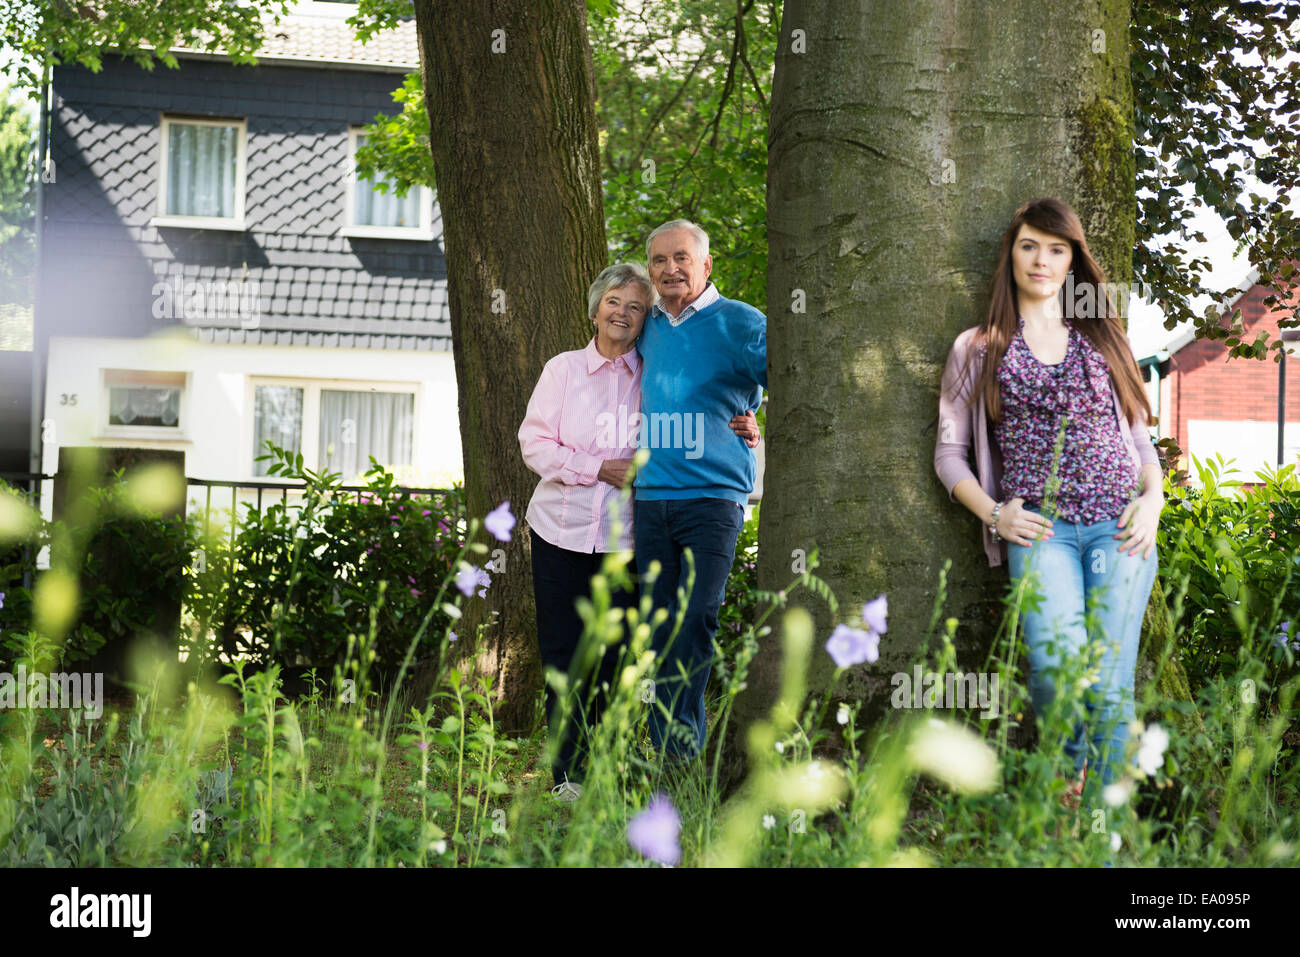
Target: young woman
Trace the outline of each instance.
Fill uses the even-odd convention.
[[[531,533],[531,553],[540,656],[544,666],[568,673],[584,629],[574,602],[589,593],[590,578],[600,570],[606,551],[633,550],[632,504],[618,500],[637,449],[642,370],[635,346],[656,293],[644,266],[628,262],[604,269],[588,289],[588,308],[595,335],[584,349],[561,353],[548,361],[532,394],[518,436],[525,464],[541,477],[525,514]],[[586,711],[587,687],[570,689],[570,709],[552,766],[555,798],[568,801],[578,798],[586,753],[581,739],[598,721],[606,699],[601,685],[612,683],[620,649],[607,647],[591,680],[596,693]],[[753,446],[758,443],[758,426],[752,414],[731,419],[731,428]],[[559,725],[559,700],[548,683],[545,694],[552,729]],[[635,607],[638,597],[631,591],[613,595],[614,607]],[[609,510],[616,502],[621,531],[615,539]]]
[[[1122,770],[1129,725],[1134,715],[1133,690],[1141,623],[1157,571],[1156,530],[1163,503],[1161,469],[1147,430],[1150,409],[1130,347],[1101,270],[1090,252],[1077,213],[1060,201],[1042,197],[1019,208],[1002,239],[987,320],[957,337],[947,363],[942,384],[935,470],[952,497],[979,517],[990,566],[1007,559],[1013,584],[1033,570],[1041,602],[1022,611],[1030,671],[1029,688],[1036,712],[1044,717],[1057,696],[1054,673],[1069,659],[1078,660],[1092,639],[1105,646],[1088,700],[1088,720],[1076,726],[1063,746],[1080,777],[1073,793],[1080,794],[1088,763],[1101,784],[1111,783]],[[967,462],[973,444],[975,472]]]

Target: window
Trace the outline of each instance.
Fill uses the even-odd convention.
[[[176,226],[243,230],[246,122],[231,120],[184,119],[163,116],[161,123],[158,211],[151,224],[158,226]]]
[[[366,143],[366,135],[357,128],[350,128],[349,133],[349,174],[347,186],[346,218],[342,234],[346,236],[427,240],[432,238],[432,194],[425,186],[414,186],[405,197],[398,197],[395,192],[385,193],[376,188],[374,180],[357,178],[355,160],[357,147]]]
[[[130,434],[143,437],[173,438],[181,436],[183,423],[183,399],[186,383],[186,373],[125,370],[105,370],[106,414],[101,420],[107,435]]]
[[[411,394],[322,390],[320,401],[319,447],[322,467],[349,476],[361,475],[369,468],[371,455],[384,465],[412,465],[411,453],[414,398]]]
[[[259,385],[255,390],[254,441],[254,475],[265,476],[273,463],[271,459],[256,461],[257,457],[267,453],[266,441],[295,454],[300,451],[303,407],[303,389],[289,386]]]
[[[252,459],[266,453],[266,441],[296,453],[301,452],[307,467],[341,473],[348,483],[360,478],[370,466],[371,455],[386,466],[414,465],[415,390],[394,391],[390,383],[379,389],[361,383],[321,382],[285,380],[277,382],[261,381],[253,383]],[[252,463],[254,475],[265,476],[272,460]]]

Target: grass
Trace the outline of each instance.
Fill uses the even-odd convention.
[[[1203,691],[1198,706],[1204,724],[1194,735],[1173,727],[1161,767],[1154,775],[1134,774],[1132,796],[1114,806],[1094,797],[1074,811],[1062,802],[1070,770],[1052,748],[1014,746],[1016,717],[1028,714],[1027,693],[1010,661],[1015,644],[1004,635],[989,664],[1002,676],[1002,718],[987,723],[953,714],[892,712],[864,734],[853,707],[831,713],[832,694],[805,695],[804,670],[816,648],[808,613],[776,605],[789,668],[773,715],[747,729],[748,776],[724,801],[717,768],[702,760],[675,774],[632,762],[633,744],[645,748],[645,708],[637,694],[642,677],[653,674],[645,649],[649,608],[633,609],[620,681],[596,735],[582,798],[569,806],[551,800],[545,726],[517,739],[500,734],[494,723],[491,689],[448,668],[431,702],[383,701],[360,681],[360,702],[342,700],[318,678],[311,694],[289,703],[276,691],[275,673],[237,674],[220,686],[173,688],[165,664],[147,675],[135,700],[118,699],[94,726],[72,729],[68,713],[10,712],[4,730],[5,780],[0,806],[0,856],[7,863],[203,866],[654,866],[627,842],[628,823],[662,790],[679,814],[682,865],[820,866],[1293,866],[1300,861],[1300,790],[1295,759],[1297,677],[1270,691],[1266,703],[1242,701],[1243,682],[1257,680],[1263,665],[1248,646],[1237,669]],[[750,628],[711,706],[713,754],[766,624]],[[601,613],[603,584],[598,582],[586,641],[611,647],[624,633],[616,617]],[[927,670],[953,669],[955,620],[934,631],[935,651],[922,656]],[[1080,695],[1063,695],[1060,711],[1041,720],[1044,737],[1062,732],[1083,706]],[[1162,714],[1175,703],[1158,699],[1154,681],[1147,685],[1138,714]]]
[[[114,701],[92,724],[76,711],[0,710],[0,863],[12,866],[655,866],[680,854],[681,866],[1294,866],[1300,862],[1300,729],[1295,702],[1300,680],[1293,649],[1275,645],[1266,622],[1242,621],[1241,638],[1189,701],[1160,678],[1187,635],[1164,630],[1154,679],[1144,684],[1136,710],[1152,727],[1138,728],[1131,743],[1145,742],[1144,769],[1132,768],[1118,790],[1090,789],[1076,808],[1066,798],[1073,772],[1060,748],[1031,743],[1058,741],[1085,714],[1088,656],[1065,667],[1052,713],[1031,717],[1017,626],[1020,609],[1035,596],[1017,588],[983,670],[998,677],[998,718],[983,722],[967,711],[894,710],[860,728],[859,702],[835,700],[835,684],[809,695],[806,676],[812,657],[826,652],[799,600],[825,601],[835,616],[836,600],[811,567],[781,593],[751,592],[758,616],[718,654],[707,757],[675,771],[633,757],[649,746],[642,690],[656,677],[649,636],[668,616],[645,601],[626,611],[612,609],[611,590],[627,583],[626,555],[611,553],[579,609],[586,626],[570,684],[606,654],[620,655],[603,720],[590,734],[590,757],[580,801],[557,805],[550,796],[548,739],[541,721],[520,738],[498,727],[490,683],[464,675],[447,658],[447,644],[427,631],[435,614],[460,604],[443,601],[462,557],[486,552],[472,521],[465,544],[412,639],[389,696],[373,689],[370,678],[384,584],[371,607],[369,633],[350,636],[348,661],[331,676],[310,675],[310,693],[289,701],[275,665],[259,672],[240,660],[220,680],[184,678],[175,660],[139,660],[132,696]],[[732,710],[761,642],[779,641],[783,649],[780,695],[769,715],[743,728],[733,727]],[[957,672],[956,619],[944,619],[945,580],[940,576],[931,623],[914,663],[936,673]],[[430,698],[411,701],[402,680],[416,652],[439,654]],[[662,793],[672,803],[658,840],[633,846],[628,830]],[[53,670],[55,644],[36,628],[17,655],[30,672]],[[743,778],[726,780],[722,747],[744,763]],[[1188,591],[1186,581],[1169,583],[1166,604],[1177,609]],[[291,591],[301,569],[295,552]]]

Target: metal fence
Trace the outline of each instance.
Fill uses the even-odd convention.
[[[202,507],[205,532],[210,532],[214,490],[230,490],[230,532],[232,543],[238,527],[238,506],[243,503],[260,516],[268,492],[271,498],[279,497],[282,504],[287,507],[291,497],[300,498],[306,490],[306,485],[301,483],[251,482],[187,478],[187,506],[198,504],[190,490],[202,488]],[[394,486],[392,491],[400,495],[414,496],[444,496],[455,494],[453,489]],[[361,503],[364,494],[374,494],[374,490],[368,486],[342,485],[330,487],[332,492],[354,495],[357,503]],[[218,503],[217,508],[225,508],[224,504]]]
[[[195,506],[202,510],[205,533],[211,533],[214,490],[224,499],[224,490],[229,490],[230,500],[229,534],[233,544],[240,522],[239,505],[244,505],[260,516],[266,497],[277,498],[287,508],[292,498],[301,499],[308,487],[303,483],[217,480],[186,477],[185,516],[191,515]],[[0,481],[25,492],[33,507],[41,511],[43,482],[55,480],[56,476],[25,472],[0,472]],[[404,497],[455,495],[455,489],[393,486],[392,491]],[[358,485],[338,485],[329,487],[331,492],[352,496],[361,504],[364,495],[375,493],[371,487]],[[31,566],[31,544],[25,547],[26,565]],[[24,580],[25,587],[31,587],[28,574]],[[223,510],[226,506],[218,501],[216,507]],[[202,490],[196,497],[194,489]]]

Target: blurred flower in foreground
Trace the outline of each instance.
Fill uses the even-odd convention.
[[[482,569],[464,562],[456,578],[456,586],[466,598],[472,596],[478,587],[478,597],[484,597],[491,580],[489,575]]]
[[[996,755],[984,741],[967,728],[937,719],[930,719],[916,730],[909,745],[908,752],[914,768],[927,773],[956,790],[969,793],[979,793],[991,790],[996,786],[998,778],[998,763]]]
[[[878,645],[879,639],[878,635],[860,630],[841,624],[836,627],[825,645],[826,649],[838,667],[845,668],[865,662],[875,662],[879,657]]]
[[[1288,620],[1281,623],[1280,632],[1274,639],[1274,644],[1281,649],[1286,649],[1289,643],[1292,650],[1296,651],[1300,651],[1300,639],[1289,641],[1292,638],[1291,631],[1291,621]]]
[[[39,519],[36,513],[19,495],[7,492],[0,492],[0,543],[25,539],[34,534],[39,526]]]
[[[1126,777],[1119,781],[1106,786],[1102,793],[1103,802],[1111,807],[1120,807],[1130,799],[1134,789],[1133,779]]]
[[[472,596],[477,580],[477,574],[478,570],[475,566],[464,564],[458,573],[456,579],[456,586],[466,598]]]
[[[509,507],[509,499],[500,504],[497,508],[487,515],[484,521],[485,527],[496,539],[502,542],[507,542],[511,540],[511,532],[516,523],[516,519],[511,513]]]
[[[676,865],[681,861],[681,852],[678,842],[681,826],[680,817],[665,793],[659,792],[651,800],[647,808],[634,816],[628,824],[626,834],[628,842],[635,851],[643,856],[663,864]]]
[[[885,594],[881,594],[878,598],[865,604],[862,610],[862,620],[872,632],[878,635],[886,633],[887,629],[887,602]]]
[[[1140,738],[1136,762],[1145,775],[1155,775],[1164,764],[1164,753],[1168,746],[1170,741],[1168,733],[1158,724],[1153,724],[1143,731]]]
[[[147,514],[164,513],[179,507],[184,501],[186,485],[180,470],[173,465],[165,463],[154,463],[137,468],[127,476],[126,501],[136,511]]]

